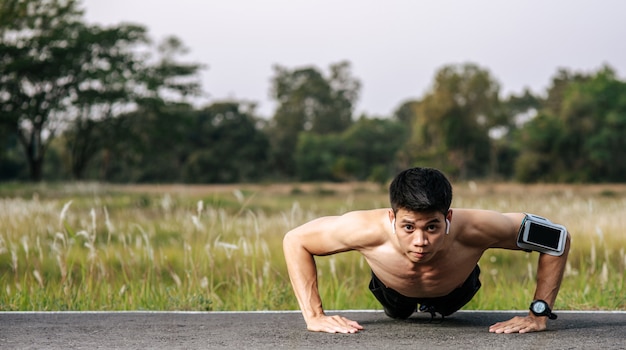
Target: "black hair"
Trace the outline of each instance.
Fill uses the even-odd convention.
[[[390,203],[395,214],[399,209],[404,209],[416,212],[432,212],[437,211],[447,215],[452,201],[452,186],[444,174],[439,170],[432,168],[427,168],[415,167],[403,171],[396,176],[389,187]]]

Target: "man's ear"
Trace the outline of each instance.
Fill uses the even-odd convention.
[[[447,220],[451,221],[453,214],[453,210],[451,209],[449,209],[447,213],[446,218]]]
[[[395,234],[396,232],[395,224],[396,222],[395,215],[392,210],[388,210],[390,211],[388,213],[392,228],[393,233]]]
[[[445,219],[446,223],[446,234],[449,234],[450,226],[450,221],[452,217],[452,209],[449,209]]]

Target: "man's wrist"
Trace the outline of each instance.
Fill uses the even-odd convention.
[[[536,299],[530,304],[529,309],[531,313],[533,316],[542,317],[546,317],[550,319],[557,319],[557,315],[553,313],[549,305],[546,301],[540,299]]]
[[[322,310],[318,310],[320,311],[311,311],[303,312],[303,315],[306,322],[310,321],[309,320],[324,316],[325,316],[325,312]]]

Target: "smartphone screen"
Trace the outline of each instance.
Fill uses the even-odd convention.
[[[540,245],[555,250],[559,250],[559,245],[561,234],[561,230],[553,228],[530,222],[530,226],[528,232],[526,241]]]

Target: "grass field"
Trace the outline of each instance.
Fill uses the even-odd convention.
[[[374,184],[308,184],[197,186],[117,186],[97,184],[69,184],[25,185],[0,183],[0,310],[292,310],[298,307],[288,279],[282,252],[282,237],[289,229],[318,216],[340,214],[349,210],[388,206],[386,190]],[[460,183],[455,185],[454,207],[483,208],[506,212],[525,211],[545,216],[568,227],[572,235],[572,249],[556,308],[575,310],[626,310],[626,240],[623,229],[626,225],[626,185],[536,185]],[[492,250],[480,260],[483,288],[465,309],[526,309],[533,296],[537,253],[530,253]],[[367,288],[370,272],[366,263],[356,252],[317,258],[322,298],[326,309],[380,309]]]

